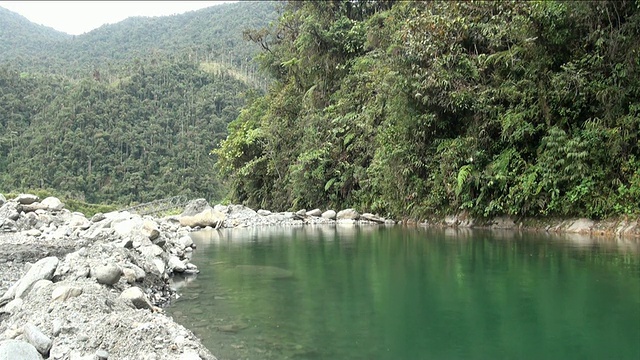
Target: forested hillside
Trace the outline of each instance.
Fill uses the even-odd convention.
[[[290,2],[276,25],[251,32],[250,37],[264,49],[260,56],[261,67],[276,80],[269,92],[245,107],[229,128],[230,135],[215,152],[220,158],[218,166],[232,181],[234,199],[254,207],[276,208],[351,207],[396,216],[421,216],[466,211],[479,216],[511,215],[518,216],[586,216],[595,218],[640,213],[640,8],[635,1],[564,2],[446,1],[412,2],[388,1],[362,1]]]
[[[252,58],[259,49],[259,45],[243,40],[244,29],[264,26],[277,17],[278,3],[271,1],[242,1],[237,3],[224,4],[173,16],[151,17],[133,17],[115,24],[108,24],[80,36],[73,36],[31,23],[19,15],[4,9],[0,9],[0,49],[7,49],[0,53],[0,64],[6,63],[19,67],[24,71],[43,71],[47,73],[58,73],[77,78],[83,77],[97,69],[107,75],[116,74],[130,62],[136,59],[163,58],[182,60],[220,61],[238,67],[253,67]]]
[[[13,50],[0,53],[0,193],[45,189],[70,198],[96,203],[132,204],[180,194],[220,201],[226,192],[213,168],[216,158],[209,151],[227,136],[227,124],[235,119],[246,100],[260,93],[267,82],[259,79],[251,60],[260,46],[243,40],[243,29],[266,26],[275,17],[276,4],[267,2],[243,2],[216,6],[180,15],[156,18],[132,18],[117,24],[104,26],[89,33],[73,37],[30,23],[19,15],[0,9],[0,48]]]

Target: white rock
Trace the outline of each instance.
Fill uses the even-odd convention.
[[[183,261],[182,261],[176,256],[171,256],[168,261],[167,265],[169,270],[180,273],[184,272],[187,268]]]
[[[33,264],[27,273],[20,279],[10,287],[0,300],[0,304],[4,303],[17,297],[20,297],[36,282],[43,279],[50,280],[55,272],[59,261],[57,257],[46,257]]]
[[[115,264],[111,263],[110,264],[97,266],[92,268],[90,275],[97,280],[98,283],[108,285],[113,285],[117,283],[122,275],[122,271],[120,267]]]
[[[317,208],[306,212],[305,216],[311,216],[318,217],[322,215],[323,214],[321,210]]]
[[[39,197],[35,195],[31,194],[19,194],[15,199],[19,204],[28,205],[38,201]]]
[[[345,219],[358,220],[360,216],[360,214],[354,209],[348,208],[350,209],[346,209],[339,211],[336,215],[336,219],[341,220],[341,219]]]
[[[43,233],[37,229],[31,229],[24,232],[27,236],[37,237],[41,235]]]
[[[149,301],[144,293],[137,287],[130,287],[122,292],[120,296],[121,299],[131,302],[135,308],[140,309],[152,309],[152,305]]]
[[[12,314],[20,310],[22,306],[24,301],[20,298],[16,298],[8,303],[2,308],[1,312],[9,313]]]
[[[16,340],[8,340],[0,342],[0,360],[41,360],[42,358],[34,346],[24,341]]]
[[[188,247],[192,247],[193,243],[193,240],[189,234],[178,239],[178,244],[180,245],[181,249],[184,249]]]
[[[62,285],[54,289],[51,295],[52,301],[64,301],[70,298],[77,297],[83,293],[83,289],[79,287],[70,285]]]
[[[335,220],[337,215],[335,211],[333,210],[327,210],[321,214],[321,217],[327,219],[331,219]]]
[[[63,209],[64,205],[58,198],[54,197],[48,197],[41,201],[41,204],[46,205],[49,210],[52,211],[58,211]]]
[[[23,326],[23,333],[28,342],[34,346],[39,353],[46,357],[47,357],[52,346],[52,340],[47,336],[37,327],[30,323],[28,323]]]
[[[160,234],[159,228],[157,223],[154,221],[150,221],[152,220],[145,219],[143,222],[142,230],[144,235],[148,237],[150,240],[154,240],[158,238]]]

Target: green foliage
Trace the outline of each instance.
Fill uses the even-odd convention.
[[[242,41],[242,29],[246,26],[262,26],[275,17],[276,4],[264,2],[221,5],[181,15],[158,18],[134,18],[75,37],[68,36],[30,23],[19,15],[0,9],[0,50],[0,62],[12,61],[0,67],[0,188],[15,192],[36,188],[54,189],[56,193],[69,194],[71,206],[88,212],[99,211],[90,203],[134,204],[179,194],[221,200],[227,191],[219,173],[212,171],[218,156],[209,152],[227,137],[227,125],[237,117],[246,100],[257,96],[268,81],[257,74],[251,59],[257,51],[255,44]]]
[[[259,57],[262,68],[275,79],[260,105],[247,107],[239,120],[249,128],[233,125],[221,148],[237,161],[227,163],[226,172],[237,180],[232,186],[235,194],[254,193],[251,203],[274,208],[310,206],[355,207],[394,216],[416,217],[467,210],[476,215],[552,216],[577,215],[597,218],[623,214],[638,214],[638,169],[640,154],[640,73],[639,8],[632,2],[501,2],[406,2],[372,1],[364,2],[290,2],[276,24],[249,33],[264,50]],[[247,147],[247,141],[238,141],[250,132],[260,134],[261,144]]]

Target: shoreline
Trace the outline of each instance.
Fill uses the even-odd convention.
[[[89,219],[80,213],[72,213],[56,198],[40,199],[33,195],[22,194],[14,199],[0,203],[0,341],[0,358],[16,358],[16,354],[32,354],[27,359],[200,359],[217,359],[193,333],[176,322],[163,309],[178,295],[172,280],[175,274],[194,274],[198,272],[197,265],[190,262],[195,246],[190,236],[191,232],[203,229],[270,226],[337,225],[360,225],[369,224],[452,228],[457,229],[487,229],[558,234],[579,234],[592,237],[640,238],[640,220],[621,219],[597,222],[586,219],[528,220],[514,221],[506,217],[487,220],[474,220],[464,214],[421,222],[406,221],[398,222],[350,209],[322,212],[318,209],[275,213],[265,210],[255,211],[241,205],[216,205],[212,207],[203,199],[192,200],[181,215],[158,218],[119,211],[96,215]]]

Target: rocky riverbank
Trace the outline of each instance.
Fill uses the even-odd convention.
[[[89,219],[82,214],[70,212],[57,198],[39,199],[34,195],[24,194],[8,201],[0,196],[0,349],[0,359],[216,359],[193,334],[164,314],[162,306],[168,303],[174,294],[171,279],[175,273],[187,274],[198,272],[197,267],[189,262],[194,246],[188,233],[190,229],[180,225],[178,218],[158,219],[122,212],[98,214]]]
[[[181,215],[157,218],[124,212],[97,214],[88,219],[84,214],[68,211],[56,197],[41,199],[28,193],[9,200],[0,195],[0,331],[0,359],[215,359],[212,353],[201,344],[191,331],[176,323],[162,309],[176,294],[173,284],[174,274],[188,275],[198,273],[197,266],[189,261],[194,248],[189,232],[202,228],[238,227],[284,225],[288,226],[346,224],[393,224],[397,222],[369,213],[361,214],[352,208],[339,211],[303,210],[292,212],[255,211],[241,205],[210,205],[203,199],[192,200]],[[640,236],[640,221],[624,219],[598,223],[587,219],[560,220],[544,222],[520,221],[504,218],[480,221],[461,214],[422,222],[404,222],[420,226],[477,227],[504,229],[528,229],[537,231],[586,233],[636,237]]]
[[[317,209],[274,213],[264,210],[255,211],[241,205],[211,206],[203,199],[193,200],[180,216],[157,218],[124,212],[97,214],[90,218],[81,213],[71,212],[55,197],[41,199],[29,193],[8,200],[0,196],[0,359],[216,359],[193,334],[164,314],[163,308],[175,295],[172,278],[175,274],[186,275],[198,273],[198,269],[190,260],[194,245],[189,234],[192,230],[209,227],[236,227],[282,225],[295,226],[307,224],[393,224],[393,222],[372,214],[361,214],[352,209],[323,212]]]

